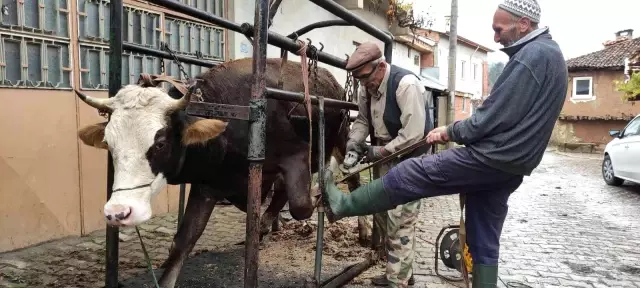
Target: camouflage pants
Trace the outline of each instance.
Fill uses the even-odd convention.
[[[413,272],[413,265],[415,257],[415,225],[417,222],[421,201],[422,200],[418,199],[382,213],[373,214],[374,225],[379,229],[387,256],[386,271],[386,276],[389,282],[389,287],[408,287],[408,282]],[[386,164],[380,165],[379,169],[374,169],[374,177],[377,178],[387,173],[397,162],[391,161]]]

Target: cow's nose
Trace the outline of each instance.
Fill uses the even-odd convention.
[[[104,213],[107,220],[111,222],[116,222],[121,221],[126,219],[130,216],[131,212],[131,211],[130,207],[124,205],[116,204],[117,205],[112,205],[105,209]]]

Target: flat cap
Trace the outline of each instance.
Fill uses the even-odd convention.
[[[354,52],[349,58],[346,65],[345,69],[348,71],[352,71],[362,67],[364,65],[381,57],[382,57],[382,52],[376,44],[372,42],[365,42],[358,46]]]

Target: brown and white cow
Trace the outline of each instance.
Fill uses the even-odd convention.
[[[151,199],[168,184],[191,183],[191,189],[183,221],[176,234],[169,257],[163,266],[167,268],[160,280],[162,287],[173,287],[184,261],[205,228],[217,200],[225,198],[246,213],[248,182],[248,163],[249,122],[240,120],[203,119],[187,115],[184,111],[189,99],[173,87],[167,93],[160,88],[126,85],[113,98],[99,99],[77,93],[84,102],[93,107],[111,113],[111,121],[88,126],[80,130],[79,137],[86,145],[109,150],[113,154],[114,177],[112,196],[104,206],[105,219],[110,225],[123,226],[137,225],[146,221],[152,216]],[[267,104],[266,141],[266,155],[263,168],[262,196],[263,202],[274,181],[281,177],[281,185],[277,185],[270,205],[260,224],[267,229],[277,214],[288,200],[291,214],[296,220],[309,219],[315,207],[309,192],[310,181],[308,155],[308,123],[303,116],[307,114],[304,105],[269,99]],[[224,63],[197,76],[204,101],[235,105],[248,105],[251,93],[252,77],[252,60],[248,58]],[[332,155],[342,158],[348,132],[348,124],[339,130],[345,110],[325,107],[326,164]],[[268,59],[266,71],[267,87],[277,87],[279,76],[284,78],[284,91],[304,92],[300,62],[287,61],[280,76],[280,59]],[[310,77],[309,84],[311,94],[344,101],[344,90],[328,70],[318,67],[317,79]],[[313,143],[311,168],[314,174],[317,170],[318,108],[313,106]]]

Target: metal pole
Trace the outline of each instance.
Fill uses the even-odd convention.
[[[250,36],[255,34],[254,25],[247,23],[240,25],[225,19],[206,12],[202,10],[195,8],[174,0],[148,0],[148,2],[168,8],[177,12],[180,12],[207,22],[220,26],[224,28]],[[297,52],[300,48],[299,43],[287,37],[271,31],[267,31],[268,36],[267,43],[297,54]],[[346,65],[346,60],[342,59],[330,54],[321,51],[317,51],[318,61],[338,68],[344,69]],[[311,50],[308,48],[306,53],[308,57],[314,57]]]
[[[122,33],[121,27],[123,12],[123,5],[122,0],[112,0],[110,6],[111,23],[110,30],[110,39],[109,43],[110,47],[109,68],[109,82],[108,97],[114,97],[122,86],[122,75],[121,70],[122,60]],[[107,225],[106,230],[106,261],[105,273],[106,271],[105,284],[105,288],[115,288],[119,287],[118,278],[119,239],[119,231],[118,227]],[[112,154],[108,151],[107,176],[107,201],[111,198],[114,179],[114,170]]]
[[[178,223],[177,227],[179,228],[182,222],[183,217],[184,213],[185,205],[185,194],[186,186],[183,182],[183,184],[180,184],[179,204],[178,217]]]
[[[267,95],[266,97],[270,99],[281,100],[292,102],[295,102],[303,104],[305,100],[304,94],[299,92],[286,91],[279,89],[266,87],[266,91]],[[358,111],[358,107],[356,103],[354,103],[332,99],[324,99],[323,101],[325,106],[328,107],[343,108]],[[319,96],[310,95],[312,105],[319,104]]]
[[[129,51],[140,53],[166,59],[174,59],[172,55],[167,52],[155,49],[134,44],[127,43],[123,43],[123,49]],[[211,61],[190,57],[180,55],[176,55],[176,58],[182,62],[202,66],[209,68],[219,65],[218,63]]]
[[[258,281],[259,228],[262,176],[262,167],[265,156],[265,143],[266,111],[267,101],[265,97],[266,91],[266,82],[265,78],[269,13],[269,0],[256,0],[254,21],[253,50],[253,76],[252,93],[250,103],[251,115],[248,160],[250,160],[246,226],[244,288],[257,287]]]
[[[325,187],[324,183],[325,171],[325,126],[324,103],[324,97],[318,97],[319,105],[319,121],[318,125],[319,129],[318,150],[319,151],[318,172],[318,182],[320,191],[324,191]],[[314,284],[316,287],[320,287],[322,263],[323,240],[324,232],[324,210],[322,202],[321,200],[317,210],[317,215],[318,221],[316,242]]]
[[[320,28],[335,26],[350,26],[352,25],[344,20],[325,20],[327,21],[322,21],[310,24],[286,36],[289,37],[287,38],[294,39],[307,33],[315,29]]]
[[[392,43],[393,39],[391,35],[376,27],[371,24],[342,6],[335,1],[331,0],[310,0],[310,1],[338,17],[352,24],[358,28],[382,41],[386,44]]]
[[[452,0],[451,4],[450,35],[449,44],[448,83],[449,96],[448,107],[447,120],[446,124],[448,125],[454,121],[455,117],[454,110],[455,112],[455,98],[456,72],[457,50],[457,29],[458,7],[458,0]],[[449,142],[447,145],[449,149],[452,147],[453,143]]]
[[[381,235],[380,230],[378,225],[376,225],[375,217],[373,217],[372,220],[371,245],[371,249],[375,250],[382,245],[384,245],[384,241],[382,239],[384,235]],[[385,61],[389,64],[391,64],[393,59],[393,41],[385,43],[384,51]],[[380,176],[377,170],[374,170],[373,178],[378,179]],[[369,136],[373,139],[373,135]],[[370,144],[375,145],[375,142]],[[370,179],[371,182],[374,179]]]

